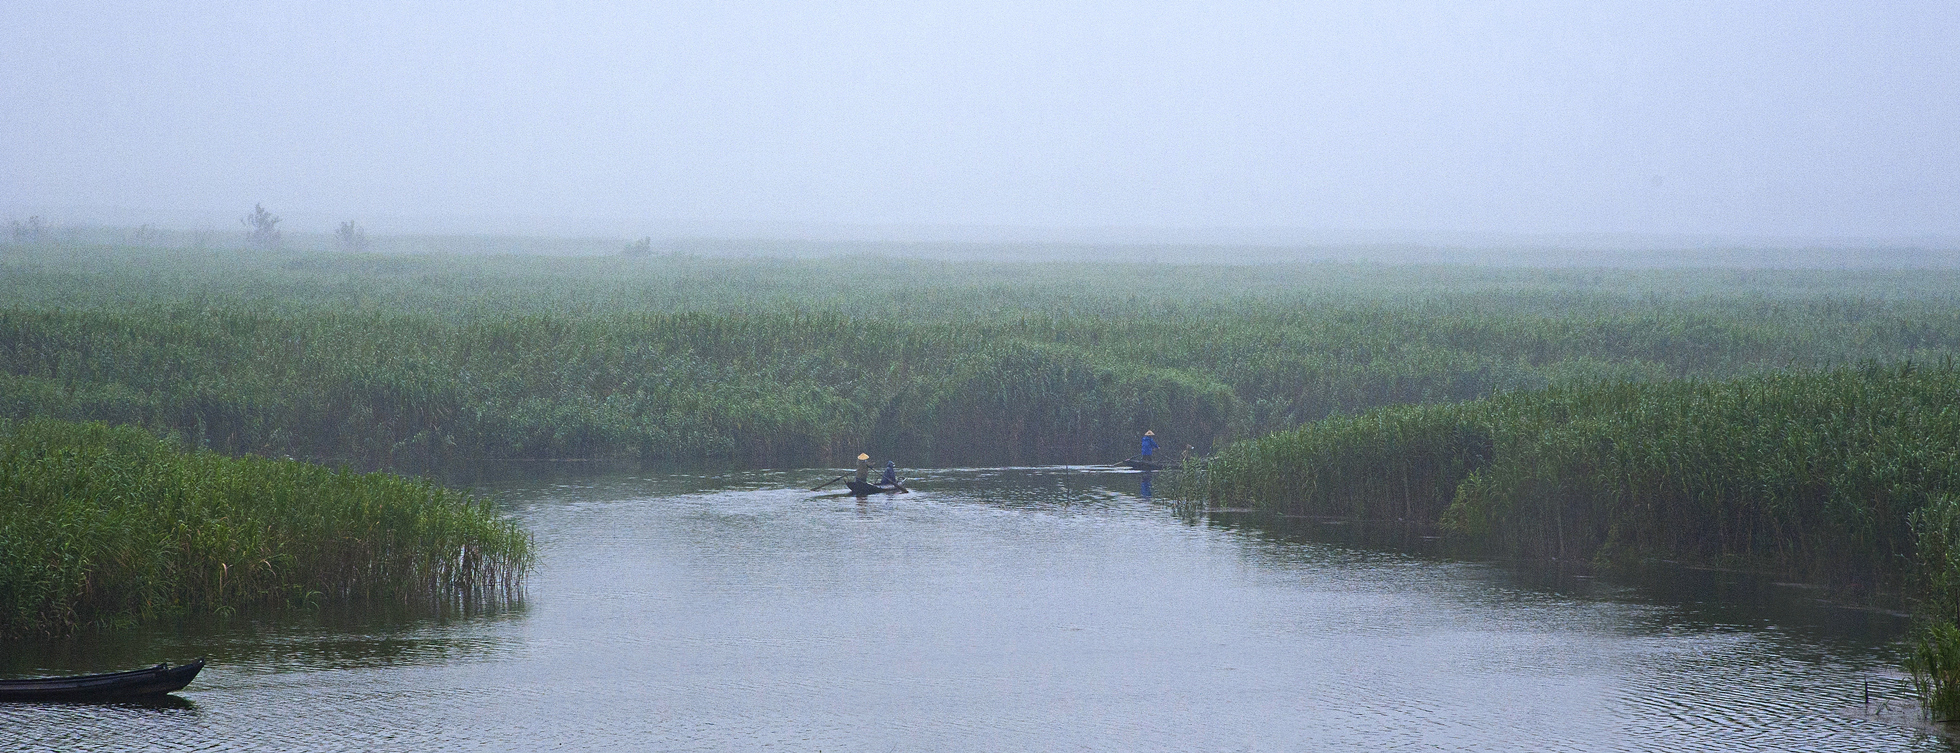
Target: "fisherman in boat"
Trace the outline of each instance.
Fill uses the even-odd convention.
[[[1157,446],[1157,443],[1154,438],[1154,431],[1146,430],[1141,440],[1140,447],[1140,458],[1143,463],[1152,463],[1152,455]]]
[[[888,461],[884,468],[879,484],[883,486],[892,486],[897,484],[895,461]]]
[[[860,483],[864,483],[868,482],[871,466],[869,462],[870,456],[865,453],[861,453],[858,457],[858,464],[856,469],[855,480]]]

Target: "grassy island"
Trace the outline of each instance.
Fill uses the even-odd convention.
[[[0,636],[55,633],[191,610],[380,599],[401,602],[463,602],[510,597],[529,563],[530,539],[517,525],[480,500],[421,481],[385,474],[340,471],[298,461],[227,457],[209,451],[186,451],[141,429],[47,420],[0,424]]]

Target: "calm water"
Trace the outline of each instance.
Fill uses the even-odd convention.
[[[378,616],[184,625],[53,643],[0,644],[0,673],[25,674],[101,670],[209,655],[214,663],[175,703],[148,706],[0,705],[0,750],[404,750],[1242,751],[1347,749],[1544,750],[1951,750],[1943,740],[1912,727],[1890,647],[1902,625],[1896,617],[1816,606],[1803,589],[1692,574],[1659,585],[1565,578],[1342,543],[1339,535],[1276,535],[1238,526],[1226,515],[1182,520],[1163,504],[1139,498],[1136,476],[1024,469],[915,473],[917,493],[862,502],[801,491],[827,474],[760,472],[719,478],[618,476],[506,487],[502,495],[537,534],[543,552],[525,606],[496,615],[443,619]],[[1868,713],[1861,695],[1869,679],[1878,698]]]

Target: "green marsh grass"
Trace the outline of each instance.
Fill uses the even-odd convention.
[[[1784,272],[1476,269],[1335,264],[1216,266],[969,262],[852,258],[830,260],[376,255],[62,247],[15,249],[0,259],[0,418],[50,417],[140,425],[222,453],[285,456],[397,469],[440,469],[502,458],[718,459],[752,465],[829,464],[865,449],[910,465],[1105,462],[1127,456],[1142,429],[1207,452],[1214,444],[1389,405],[1457,402],[1545,386],[1708,377],[1960,354],[1960,275],[1947,272]]]
[[[487,502],[425,482],[386,474],[351,473],[294,461],[227,457],[210,452],[189,452],[136,428],[40,420],[0,425],[0,635],[63,632],[186,611],[225,611],[250,606],[377,602],[443,606],[499,603],[514,597],[532,556],[529,536]]]
[[[1216,505],[1260,507],[1279,513],[1432,526],[1501,557],[1618,567],[1656,560],[1763,572],[1830,585],[1843,600],[1890,604],[1910,601],[1923,624],[1910,642],[1907,667],[1931,718],[1960,721],[1960,439],[1960,370],[1950,359],[1928,369],[1907,363],[1807,372],[1779,372],[1733,379],[1606,383],[1511,393],[1464,403],[1386,407],[1233,444],[1174,480],[1172,493]]]
[[[1433,525],[1483,544],[1504,557],[1609,563],[1650,558],[1777,572],[1868,593],[1931,574],[1923,592],[1942,601],[1949,621],[1960,580],[1960,555],[1918,545],[1955,538],[1951,498],[1960,489],[1960,372],[1951,361],[1927,369],[1910,363],[1807,372],[1769,373],[1735,379],[1605,383],[1512,393],[1464,403],[1390,407],[1324,421],[1229,446],[1184,480],[1181,492],[1222,504],[1261,506],[1278,512]],[[1939,559],[1920,569],[1912,564],[1921,556]]]
[[[907,465],[1105,462],[1129,455],[1142,429],[1216,455],[1182,475],[1183,493],[1236,507],[1441,527],[1508,557],[1613,563],[1655,558],[1771,571],[1829,582],[1851,595],[1910,588],[1930,618],[1914,671],[1932,705],[1960,700],[1960,509],[1960,416],[1953,358],[1960,355],[1960,272],[1937,270],[1522,269],[1358,264],[1193,265],[909,260],[349,254],[82,246],[12,247],[0,254],[0,413],[42,444],[9,444],[9,482],[40,494],[0,520],[0,604],[8,631],[53,630],[163,610],[331,597],[454,598],[509,588],[529,557],[526,538],[480,503],[400,478],[346,474],[248,456],[287,456],[401,469],[441,469],[505,458],[723,459],[751,465],[833,464],[864,449]],[[44,422],[48,418],[132,425],[175,438],[188,454],[136,430]],[[287,519],[251,499],[319,511]],[[335,489],[317,501],[292,490]]]
[[[1905,665],[1927,718],[1944,722],[1960,721],[1960,626],[1942,622],[1925,625],[1915,636],[1905,661]]]

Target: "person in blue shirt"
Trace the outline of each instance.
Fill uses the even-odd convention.
[[[879,483],[882,485],[895,485],[897,481],[895,467],[895,461],[888,461],[885,466]]]
[[[1140,453],[1141,459],[1145,462],[1151,462],[1152,455],[1157,446],[1154,436],[1154,431],[1146,430],[1141,440],[1140,447]]]

